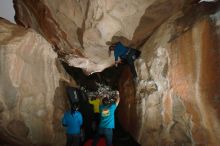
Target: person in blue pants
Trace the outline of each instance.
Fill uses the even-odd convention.
[[[105,136],[107,146],[111,146],[112,145],[113,129],[115,128],[115,124],[114,115],[116,109],[118,105],[120,100],[119,93],[118,91],[117,94],[116,101],[113,103],[111,103],[108,97],[104,97],[102,100],[102,103],[99,108],[100,112],[100,119],[99,128],[97,133],[93,141],[92,146],[96,146],[100,136],[103,135]]]
[[[118,42],[114,44],[109,47],[109,57],[111,53],[111,51],[114,51],[115,65],[117,67],[119,63],[123,63],[121,62],[126,61],[128,64],[130,68],[132,74],[133,80],[136,80],[137,78],[137,73],[135,69],[134,62],[140,55],[141,53],[139,50],[127,47],[125,47],[122,43]]]
[[[66,138],[67,136],[66,146],[80,146],[80,130],[82,129],[80,129],[83,122],[83,119],[81,114],[78,110],[78,104],[76,103],[74,104],[73,104],[70,111],[66,111],[64,114],[63,118],[62,119],[62,124],[65,128],[66,126]]]

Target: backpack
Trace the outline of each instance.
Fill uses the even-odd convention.
[[[129,48],[127,53],[127,57],[128,59],[132,59],[133,61],[138,58],[140,58],[138,57],[142,54],[141,53],[139,50],[133,48]]]

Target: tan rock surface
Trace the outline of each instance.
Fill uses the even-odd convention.
[[[0,142],[6,142],[14,146],[19,145],[30,145],[34,144],[38,145],[43,144],[62,145],[66,139],[63,136],[61,141],[60,139],[61,135],[64,136],[64,132],[61,126],[55,127],[53,124],[60,123],[59,119],[53,120],[57,117],[60,118],[64,108],[64,104],[61,99],[65,98],[61,96],[57,97],[58,93],[62,91],[62,81],[70,82],[71,80],[65,73],[61,65],[59,65],[56,54],[49,43],[40,35],[33,30],[17,26],[4,20],[0,19],[0,130]],[[56,105],[57,100],[61,100],[59,106]]]
[[[213,14],[204,16],[200,10],[205,10],[195,8],[187,14],[176,15],[163,24],[149,39],[142,48],[142,58],[146,64],[143,68],[144,62],[140,65],[136,64],[137,69],[140,79],[139,84],[134,88],[127,74],[128,70],[125,70],[120,83],[120,91],[122,97],[119,116],[124,126],[142,146],[153,146],[157,145],[164,146],[178,146],[183,145],[187,146],[196,145],[200,145],[215,146],[220,145],[220,119],[219,115],[220,79],[220,70],[219,66],[220,62],[219,37],[219,11]],[[147,83],[154,81],[158,88],[149,93]],[[149,76],[143,77],[143,71]],[[190,15],[194,17],[187,21]]]
[[[113,63],[113,57],[109,58],[107,54],[107,42],[120,40],[125,44],[130,46],[139,47],[144,44],[141,48],[141,59],[136,62],[137,71],[140,78],[139,84],[134,87],[129,69],[125,69],[120,80],[120,93],[122,97],[119,109],[119,116],[122,124],[142,146],[181,146],[201,145],[216,146],[220,145],[219,104],[220,70],[219,66],[220,62],[219,53],[219,12],[214,12],[220,3],[199,4],[196,0],[185,1],[167,0],[153,0],[149,1],[139,0],[65,0],[61,1],[57,0],[42,0],[37,2],[34,0],[14,0],[17,12],[16,16],[17,22],[27,27],[32,27],[43,35],[55,48],[59,56],[71,65],[82,68],[85,72],[90,73],[96,71],[100,71],[109,66]],[[23,131],[21,135],[25,137],[29,132],[27,124],[22,122],[24,120],[17,119],[8,121],[7,129],[13,129],[17,124],[21,128],[11,132],[15,135]],[[4,102],[0,103],[0,111],[4,111],[6,102],[12,109],[15,105],[17,98],[7,98]],[[17,83],[13,83],[13,87],[21,82],[17,78],[24,74],[26,77],[27,72],[10,77]],[[21,69],[25,62],[18,59],[19,65],[16,70]],[[61,108],[59,104],[63,102],[56,96],[56,106]],[[9,95],[18,93],[14,89]],[[24,88],[26,95],[30,92]],[[10,81],[10,85],[5,84],[5,87],[12,86]],[[184,4],[184,10],[180,11]],[[9,114],[5,114],[7,119]],[[61,109],[56,112],[60,113]]]
[[[140,46],[160,24],[183,6],[184,0],[180,1],[172,0],[125,0],[49,0],[42,0],[37,2],[34,0],[14,0],[16,11],[16,21],[24,26],[33,28],[39,32],[50,42],[56,47],[58,54],[72,66],[79,67],[88,73],[97,72],[101,71],[113,63],[113,57],[108,57],[108,47],[106,43],[113,40],[113,41],[120,40],[126,44],[135,47]],[[119,36],[114,40],[114,36]]]

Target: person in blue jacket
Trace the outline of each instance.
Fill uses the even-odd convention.
[[[105,137],[107,146],[111,146],[112,144],[113,130],[115,127],[115,119],[114,115],[116,108],[118,105],[120,100],[119,93],[118,91],[117,94],[116,101],[113,103],[111,103],[108,97],[104,97],[102,100],[102,103],[99,108],[100,112],[100,120],[98,132],[96,135],[92,144],[92,146],[96,146],[99,139],[100,135],[104,135]]]
[[[114,51],[115,63],[116,68],[120,62],[121,63],[123,62],[121,61],[126,61],[128,64],[130,68],[132,75],[133,79],[135,80],[137,79],[137,75],[134,64],[134,61],[140,56],[141,52],[139,50],[131,48],[126,47],[120,42],[118,42],[114,44],[109,47],[109,56],[111,53],[111,51]]]
[[[77,103],[73,104],[70,111],[66,111],[64,114],[63,118],[62,119],[62,124],[65,128],[66,126],[66,135],[67,139],[66,146],[79,146],[80,144],[80,134],[81,126],[83,122],[83,119],[81,114],[78,110],[78,108],[79,108]]]

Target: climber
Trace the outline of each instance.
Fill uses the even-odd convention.
[[[100,119],[99,108],[100,103],[100,99],[97,95],[96,97],[92,97],[89,99],[89,103],[93,105],[94,116],[92,117],[94,117],[92,127],[93,125],[93,131],[96,132]]]
[[[92,146],[96,146],[98,142],[100,135],[104,135],[106,140],[107,146],[111,146],[112,145],[113,129],[115,127],[114,114],[115,111],[117,106],[118,106],[120,100],[119,93],[120,92],[117,92],[116,99],[117,100],[113,103],[111,103],[111,102],[107,96],[102,99],[102,103],[99,107],[100,113],[100,122],[98,131],[96,135],[95,136],[94,140],[92,144]]]
[[[115,63],[116,68],[120,62],[121,64],[124,61],[126,61],[128,64],[130,68],[134,82],[135,81],[137,80],[137,75],[134,64],[134,61],[140,56],[141,52],[139,50],[131,48],[125,47],[122,43],[118,42],[114,44],[109,47],[109,56],[111,55],[111,51],[114,51]]]
[[[72,146],[72,145],[76,146],[80,146],[80,129],[83,122],[83,119],[81,113],[78,111],[79,107],[78,103],[74,103],[71,107],[71,109],[70,111],[66,111],[64,114],[63,118],[62,119],[62,124],[65,128],[66,126],[66,138],[67,136],[66,146]]]

